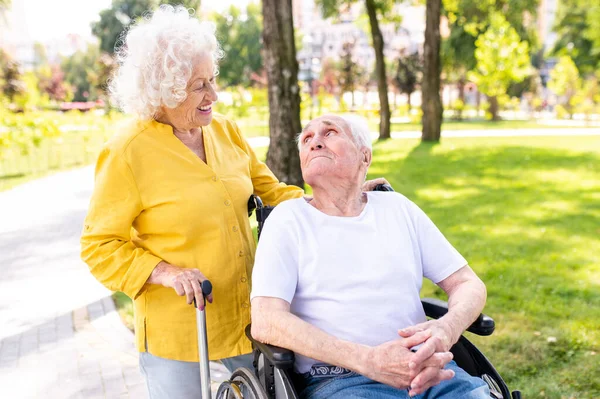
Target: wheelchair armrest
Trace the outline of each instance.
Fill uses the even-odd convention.
[[[439,299],[429,298],[423,298],[421,301],[424,309],[427,316],[434,319],[438,319],[445,315],[448,311],[448,303]],[[484,336],[489,336],[494,332],[495,326],[494,320],[490,317],[482,313],[471,325],[467,330],[468,331],[477,335]]]
[[[294,364],[294,352],[290,351],[290,350],[274,346],[260,342],[254,339],[251,334],[251,326],[250,324],[246,326],[245,331],[246,335],[256,349],[260,351],[272,365],[279,369],[291,369]]]

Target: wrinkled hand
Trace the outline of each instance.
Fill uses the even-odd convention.
[[[377,185],[382,184],[389,184],[389,182],[384,178],[378,178],[376,179],[370,180],[365,182],[362,187],[362,191],[373,191]]]
[[[452,378],[453,373],[442,369],[452,358],[452,353],[436,353],[423,361],[419,361],[415,353],[411,352],[410,348],[425,342],[431,337],[429,330],[416,333],[405,339],[390,341],[370,349],[365,370],[360,373],[373,380],[401,389],[409,388],[416,378],[417,384],[415,388],[427,387],[427,383]]]
[[[151,283],[163,285],[163,286],[173,288],[179,296],[186,296],[188,305],[195,300],[199,310],[204,310],[204,303],[201,284],[206,278],[199,270],[193,269],[183,268],[171,265],[163,261],[158,264],[153,271],[148,281]],[[213,303],[213,298],[212,293],[206,298],[209,303]]]
[[[413,360],[414,363],[408,366],[415,367],[420,363],[429,359],[437,353],[448,353],[453,343],[451,330],[443,321],[437,320],[432,320],[399,330],[399,335],[406,338],[426,332],[431,336],[416,350]],[[434,367],[426,367],[411,381],[409,394],[412,396],[422,393],[429,388],[438,384],[443,380],[450,379],[454,376],[454,372],[450,370],[440,370]]]
[[[436,364],[423,368],[421,372],[411,381],[409,391],[409,396],[413,397],[414,396],[423,393],[428,389],[437,385],[444,380],[449,380],[453,378],[455,374],[453,370],[444,369],[445,365],[452,359],[452,353],[447,352],[451,355],[442,359],[443,360]],[[435,356],[442,355],[440,352],[433,355]]]
[[[423,356],[418,359],[422,360],[429,356],[434,352],[448,352],[454,343],[452,337],[453,336],[451,328],[442,320],[430,320],[425,322],[399,330],[399,335],[404,338],[410,337],[419,332],[430,331],[431,336],[425,343],[425,344],[418,349],[417,354],[423,350]]]

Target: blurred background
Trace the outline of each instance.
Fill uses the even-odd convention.
[[[600,2],[594,0],[295,0],[291,1],[301,105],[298,111],[303,125],[312,118],[327,113],[355,113],[367,118],[376,141],[370,177],[385,176],[398,191],[419,204],[467,259],[488,286],[488,312],[499,325],[491,338],[472,337],[496,366],[511,388],[523,390],[524,397],[555,398],[600,398],[600,167]],[[93,164],[103,144],[128,117],[110,105],[105,85],[116,65],[113,55],[120,33],[145,13],[163,3],[186,5],[201,19],[214,21],[225,56],[220,65],[217,111],[234,119],[259,155],[277,172],[266,154],[277,150],[269,124],[268,74],[263,65],[263,8],[258,0],[161,1],[157,0],[0,0],[0,271],[0,340],[0,381],[23,367],[21,358],[43,352],[44,324],[58,316],[51,312],[31,318],[18,304],[27,302],[22,292],[47,269],[42,243],[68,243],[55,263],[69,263],[48,298],[62,297],[60,316],[75,314],[72,337],[78,337],[77,320],[95,321],[88,296],[65,285],[88,272],[78,258],[78,235],[93,181]],[[126,326],[132,328],[131,300],[117,292],[112,297]],[[121,397],[123,391],[136,398],[134,386],[126,381],[114,396],[104,382],[99,397]],[[54,226],[44,218],[68,207],[72,215]],[[422,295],[443,297],[441,291],[431,284],[424,287]],[[28,336],[35,336],[36,351],[22,352]],[[427,43],[426,27],[439,31],[439,38]],[[426,104],[438,95],[440,100],[439,114]],[[427,18],[437,6],[440,14],[427,24]],[[11,397],[20,397],[21,388],[15,388]],[[94,301],[110,295],[101,290]],[[113,305],[102,302],[107,315]]]

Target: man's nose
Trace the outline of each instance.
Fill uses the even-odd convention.
[[[325,147],[320,139],[321,138],[314,137],[311,143],[311,150],[319,149],[323,149]]]

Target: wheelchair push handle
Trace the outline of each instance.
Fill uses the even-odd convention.
[[[389,192],[393,192],[395,191],[391,186],[390,184],[379,184],[377,185],[376,185],[373,191],[380,191]]]

